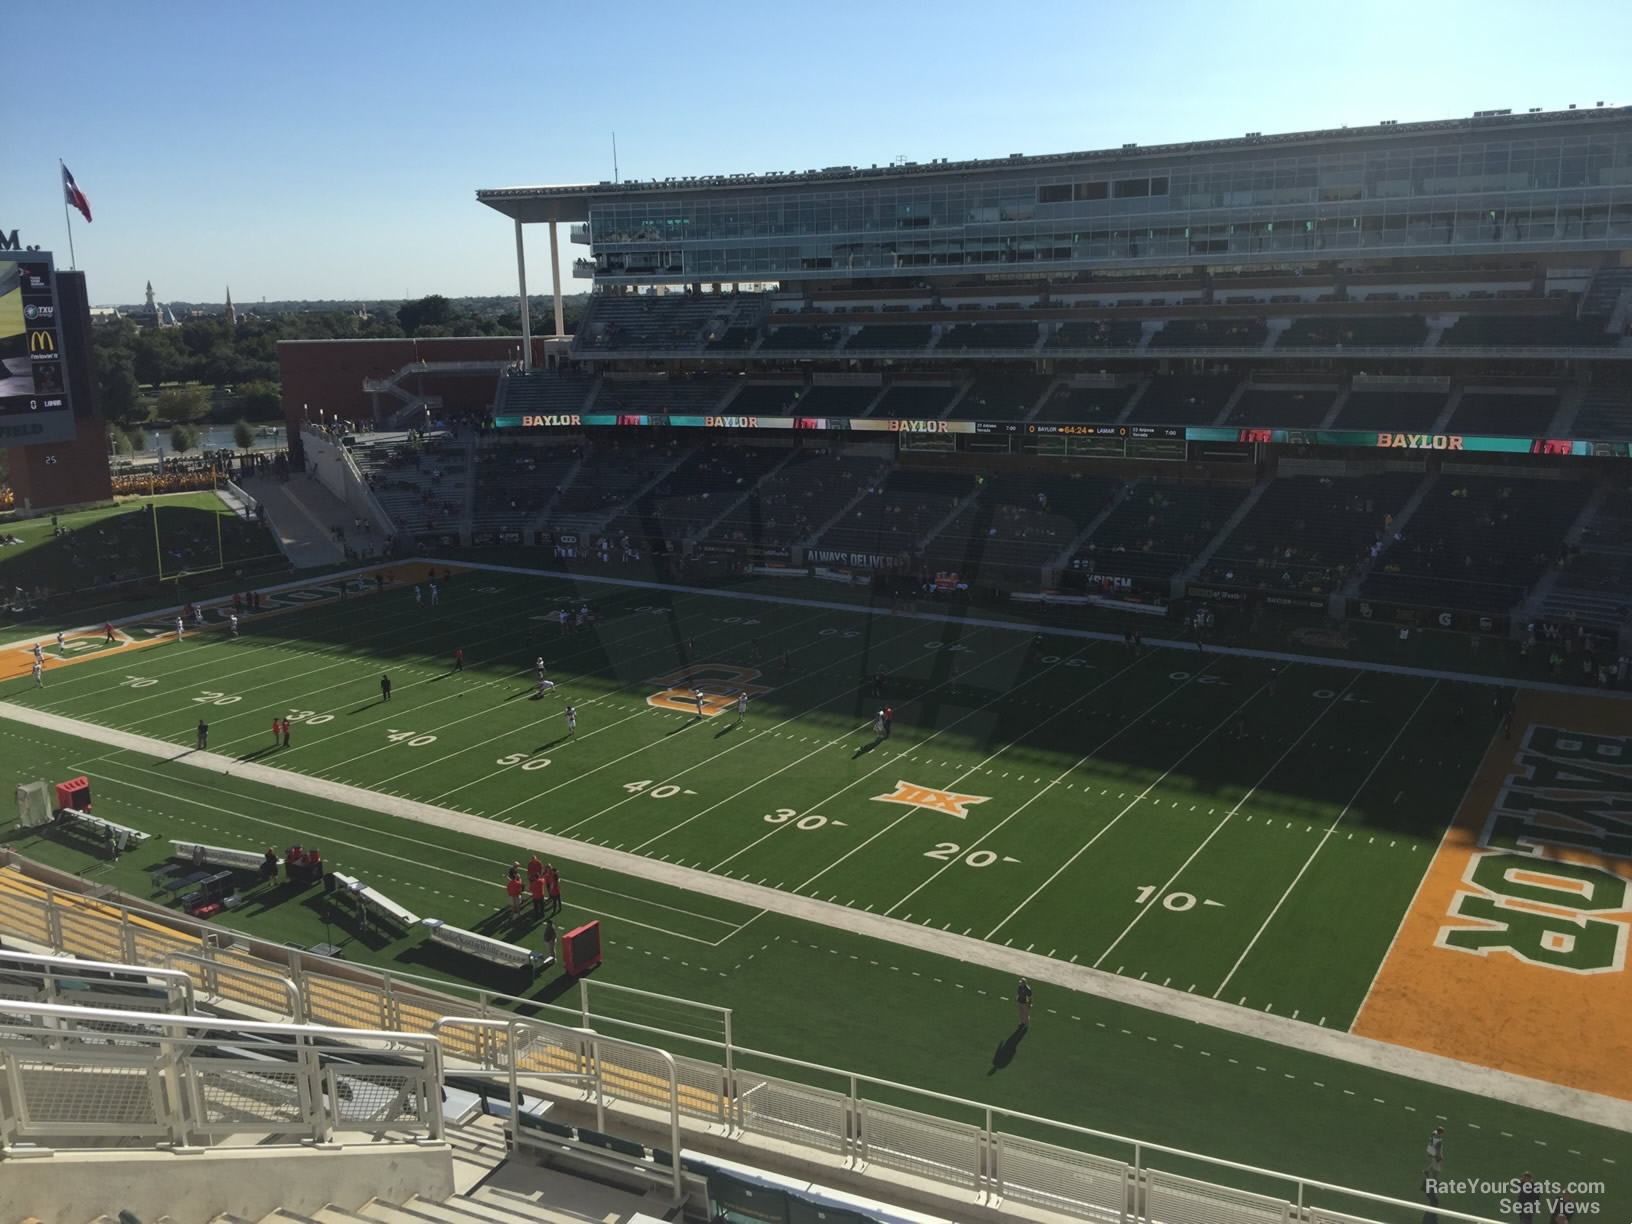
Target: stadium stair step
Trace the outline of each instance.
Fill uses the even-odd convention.
[[[1115,499],[1108,502],[1065,547],[1052,561],[1051,568],[1058,569],[1068,568],[1073,560],[1081,549],[1106,520],[1128,496],[1135,481],[1122,484]]]
[[[272,476],[250,479],[245,491],[264,507],[266,520],[282,552],[297,569],[341,564],[345,558],[344,547],[335,541],[329,529],[333,526],[345,526],[355,517],[346,505],[315,480],[298,478],[282,483]]]
[[[1353,391],[1352,383],[1341,389],[1331,408],[1319,423],[1318,428],[1323,430],[1332,428],[1339,415],[1347,403]]]
[[[555,508],[561,497],[575,482],[583,467],[584,460],[581,455],[567,470],[557,488],[535,518],[529,525],[528,531],[536,531],[548,527],[552,519]]]
[[[941,412],[937,414],[937,419],[943,419],[948,418],[956,407],[969,392],[974,384],[974,379],[968,379],[963,382],[956,393]]]
[[[1464,393],[1467,389],[1465,385],[1459,383],[1453,389],[1444,406],[1427,432],[1431,434],[1441,434],[1460,404]]]
[[[809,547],[835,525],[845,520],[850,513],[868,494],[872,486],[864,480],[860,485],[856,494],[825,521],[820,524],[799,542],[802,546]],[[889,471],[888,467],[873,483],[881,487],[884,481],[888,478]]]
[[[731,501],[697,533],[697,539],[702,540],[708,539],[720,522],[735,511],[757,492],[765,481],[775,476],[793,460],[799,453],[796,449],[790,448],[785,456],[739,496]]]
[[[1154,380],[1148,377],[1140,380],[1139,385],[1113,423],[1119,425],[1126,423],[1146,392],[1153,384]]]
[[[1269,352],[1274,350],[1278,344],[1281,337],[1291,326],[1292,318],[1271,318],[1266,320],[1267,335],[1264,342],[1260,348],[1259,352]]]
[[[1555,559],[1519,607],[1519,620],[1531,620],[1540,616],[1560,577],[1560,568]],[[1564,543],[1578,546],[1588,526],[1599,512],[1612,487],[1609,482],[1601,480],[1564,536]]]
[[[1215,427],[1220,427],[1227,424],[1235,410],[1240,400],[1245,394],[1248,388],[1248,379],[1243,378],[1235,387],[1225,402],[1216,418],[1210,423]]]
[[[1147,352],[1154,337],[1165,325],[1165,319],[1155,321],[1145,321],[1142,326],[1143,330],[1139,343],[1134,347],[1133,352],[1139,354]]]
[[[319,1224],[368,1224],[367,1218],[335,1204],[328,1204],[315,1212],[311,1218]]]
[[[448,1216],[423,1214],[380,1199],[372,1199],[360,1208],[359,1215],[371,1224],[423,1224],[426,1220],[435,1221],[448,1220]]]
[[[687,447],[680,451],[673,462],[662,468],[646,482],[633,491],[622,503],[607,512],[594,516],[590,530],[594,532],[603,531],[611,521],[639,504],[643,499],[690,459],[697,451],[698,447]]]
[[[1576,418],[1587,398],[1589,388],[1578,385],[1567,388],[1561,398],[1559,408],[1554,417],[1548,424],[1545,435],[1550,438],[1560,438],[1569,437]]]
[[[1269,487],[1273,478],[1266,478],[1256,483],[1248,495],[1207,543],[1196,557],[1180,576],[1180,583],[1193,581],[1204,569],[1222,544],[1235,530],[1257,504]]]
[[[1442,336],[1456,321],[1459,316],[1451,315],[1431,315],[1426,318],[1429,327],[1429,331],[1422,344],[1423,349],[1434,349],[1439,347]]]
[[[875,396],[870,399],[861,412],[855,414],[859,417],[871,417],[889,389],[889,385],[881,383]]]
[[[981,491],[982,486],[978,485],[961,498],[943,518],[931,527],[919,544],[920,550],[927,549],[934,539],[972,503]]]
[[[448,1224],[505,1224],[518,1220],[533,1220],[545,1218],[533,1213],[521,1214],[504,1206],[491,1204],[466,1194],[458,1194],[437,1203],[414,1196],[405,1202],[404,1207],[429,1220],[444,1221]]]
[[[1431,490],[1437,478],[1436,473],[1427,473],[1395,515],[1391,530],[1395,534],[1402,534],[1408,524]],[[1370,573],[1374,563],[1368,556],[1355,566],[1340,594],[1342,599],[1346,600],[1358,597],[1363,580]],[[1388,543],[1379,555],[1379,559],[1386,555],[1392,540],[1390,535]]]

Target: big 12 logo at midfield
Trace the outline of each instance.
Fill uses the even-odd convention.
[[[762,673],[757,669],[722,663],[701,663],[653,678],[653,683],[666,686],[647,698],[648,706],[715,717],[734,708],[739,692],[753,698],[771,692],[773,687],[756,684]],[[700,711],[696,690],[703,692]]]

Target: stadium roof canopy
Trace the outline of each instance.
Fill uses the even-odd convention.
[[[1151,146],[1125,145],[1119,148],[1040,155],[1011,154],[1007,157],[958,161],[908,162],[871,167],[835,166],[818,170],[690,176],[571,185],[550,185],[477,190],[478,201],[523,224],[587,221],[591,200],[615,195],[753,189],[829,183],[897,181],[1003,170],[1024,170],[1072,164],[1143,159],[1303,145],[1329,147],[1342,144],[1488,130],[1492,138],[1522,133],[1525,129],[1571,121],[1586,123],[1632,117],[1632,106],[1599,106],[1589,108],[1521,113],[1485,111],[1468,118],[1407,123],[1384,122],[1377,125],[1276,134],[1250,133],[1242,137]]]

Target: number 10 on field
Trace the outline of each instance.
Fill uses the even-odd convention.
[[[1161,898],[1161,903],[1164,908],[1173,912],[1185,912],[1195,908],[1198,899],[1192,894],[1185,892],[1171,892]],[[1143,905],[1150,901],[1159,891],[1159,887],[1154,885],[1138,886],[1136,897],[1136,904]],[[1223,903],[1208,898],[1201,902],[1204,906],[1223,907]]]

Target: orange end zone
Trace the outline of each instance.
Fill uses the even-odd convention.
[[[1352,1033],[1586,1091],[1632,1100],[1632,975],[1627,966],[1632,897],[1632,704],[1602,698],[1520,693],[1510,739],[1498,731],[1351,1029]]]

